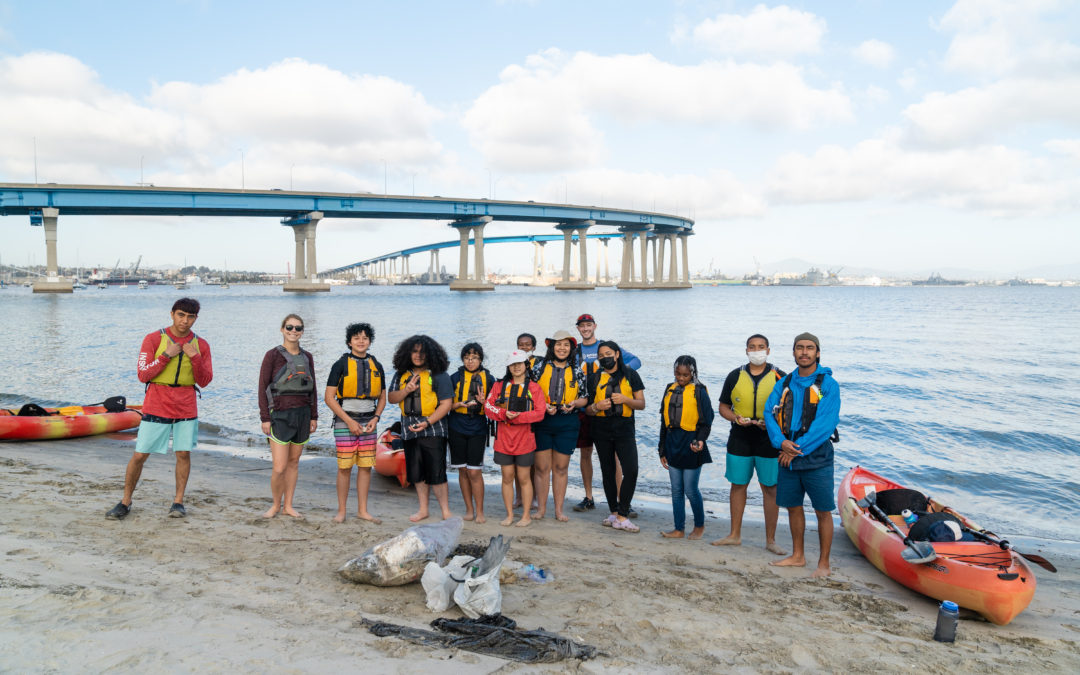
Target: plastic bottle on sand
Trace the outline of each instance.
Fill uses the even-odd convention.
[[[954,602],[946,600],[940,604],[935,631],[933,636],[934,640],[942,642],[954,642],[955,638],[958,621],[958,605]]]

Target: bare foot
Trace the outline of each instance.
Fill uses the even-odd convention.
[[[462,517],[464,521],[473,521],[474,519],[474,514],[471,512],[466,512],[466,514]]]
[[[261,516],[268,519],[275,517],[279,510],[278,506],[273,506]]]
[[[769,562],[769,565],[781,567],[788,566],[805,567],[805,557],[792,555],[780,560]]]
[[[741,546],[741,537],[737,537],[729,534],[727,537],[711,542],[711,545],[716,546]]]
[[[533,513],[530,518],[533,520],[542,520],[545,518],[546,512],[536,511],[538,512]]]
[[[825,567],[819,566],[811,575],[812,578],[824,578],[829,576],[831,572],[830,567],[826,565]]]
[[[526,516],[521,518],[515,525],[517,527],[526,527],[530,525],[533,519]]]
[[[339,523],[343,523],[346,518],[346,513],[340,512],[333,517],[333,522]]]
[[[563,513],[556,513],[556,520],[560,522],[567,522],[569,521],[569,517]]]
[[[358,513],[356,518],[360,519],[365,520],[374,524],[380,524],[383,522],[379,518],[369,513]]]
[[[774,542],[767,542],[765,549],[770,552],[776,555],[787,555],[787,552]]]
[[[481,512],[480,512],[476,514],[475,521],[477,523],[485,523],[486,519],[483,513]]]
[[[661,532],[661,536],[665,538],[683,538],[685,534],[683,530],[674,529],[666,532]]]
[[[704,531],[704,526],[700,527],[695,527],[687,537],[690,540],[698,540],[702,538]]]
[[[418,511],[418,512],[410,516],[409,519],[410,522],[419,522],[424,520],[429,517],[429,513],[426,511]]]
[[[291,507],[286,507],[282,510],[284,510],[285,514],[299,520],[303,520],[304,516]]]
[[[513,521],[513,516],[511,513],[511,515],[504,519],[505,520],[500,521],[500,525],[504,526],[504,527],[512,525]]]
[[[445,520],[450,519],[448,518],[454,517],[453,516],[452,512],[448,509],[443,509],[442,512],[442,519]]]

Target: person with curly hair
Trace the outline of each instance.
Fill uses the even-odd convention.
[[[441,509],[443,520],[450,517],[446,468],[447,418],[453,403],[453,389],[447,372],[449,361],[444,348],[428,335],[414,335],[398,343],[392,362],[395,372],[391,380],[388,395],[388,403],[401,406],[402,436],[406,461],[407,479],[416,486],[419,505],[418,511],[409,518],[412,522],[420,522],[429,516],[429,490],[434,493]]]

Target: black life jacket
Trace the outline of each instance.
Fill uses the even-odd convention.
[[[825,374],[819,370],[813,384],[807,388],[803,398],[800,425],[792,434],[793,404],[793,397],[790,388],[790,381],[795,373],[789,373],[780,383],[782,390],[780,402],[774,409],[774,416],[784,436],[794,442],[808,431],[816,416],[818,404],[822,395],[821,388]],[[839,435],[835,428],[829,440],[833,442],[839,442]]]
[[[279,369],[267,387],[266,392],[268,400],[272,406],[274,396],[289,395],[304,395],[311,394],[315,388],[314,378],[310,371],[308,359],[302,351],[295,355],[288,352],[281,344],[275,348],[285,360],[285,364]]]
[[[532,410],[532,398],[529,392],[529,384],[530,380],[526,377],[526,382],[522,385],[514,385],[511,380],[507,378],[502,380],[502,385],[500,394],[495,403],[498,406],[512,412],[526,412]]]

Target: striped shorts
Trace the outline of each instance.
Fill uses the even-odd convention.
[[[368,434],[353,435],[346,424],[340,418],[335,418],[333,428],[337,457],[337,462],[339,469],[350,469],[354,466],[361,468],[369,468],[374,466],[377,440],[377,429]],[[367,424],[374,416],[370,414],[365,414],[361,416],[351,416],[353,420],[362,425]]]

